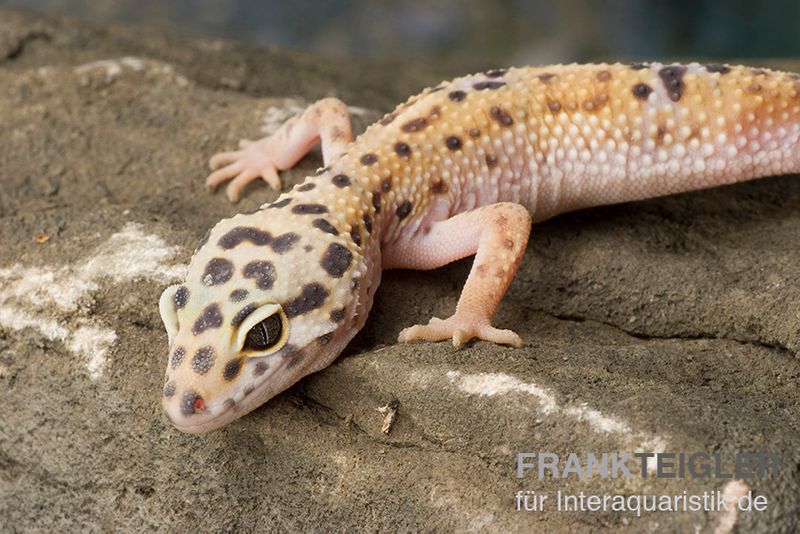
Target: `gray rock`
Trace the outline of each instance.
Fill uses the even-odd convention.
[[[200,236],[219,219],[276,197],[265,185],[254,185],[238,208],[203,188],[207,157],[245,137],[258,137],[265,116],[273,120],[300,102],[332,94],[370,110],[358,116],[358,129],[419,89],[455,74],[379,61],[334,60],[213,40],[195,40],[123,27],[96,28],[68,20],[2,9],[0,27],[0,337],[0,530],[170,530],[599,531],[713,531],[724,518],[718,513],[557,512],[555,492],[665,495],[723,490],[727,479],[598,479],[514,477],[517,452],[709,451],[722,453],[728,467],[736,450],[770,451],[782,456],[781,476],[748,481],[755,493],[769,498],[768,510],[739,514],[740,532],[791,532],[800,522],[800,397],[797,386],[800,369],[800,275],[800,186],[794,177],[774,178],[715,190],[568,214],[535,226],[526,259],[495,321],[520,333],[527,345],[519,351],[477,342],[459,351],[446,344],[397,345],[400,328],[453,310],[470,262],[466,261],[432,272],[386,272],[370,321],[338,361],[223,430],[204,436],[181,435],[162,416],[159,401],[167,341],[156,310],[160,290],[180,273]],[[551,496],[544,512],[516,512],[514,495],[522,489]],[[283,177],[289,187],[321,164],[316,152]],[[382,434],[381,406],[399,399],[399,413],[390,434]]]

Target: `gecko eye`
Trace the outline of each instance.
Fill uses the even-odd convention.
[[[279,314],[273,314],[252,327],[247,333],[243,347],[244,350],[259,351],[264,351],[272,348],[281,340],[283,328],[282,320]]]
[[[287,342],[290,326],[280,306],[274,303],[267,303],[248,314],[239,327],[237,333],[237,345],[240,351],[244,352],[246,356],[264,356],[280,349]]]

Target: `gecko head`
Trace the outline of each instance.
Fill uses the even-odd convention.
[[[319,214],[281,208],[279,200],[276,208],[223,220],[215,226],[193,257],[184,283],[167,288],[161,296],[159,308],[169,339],[169,353],[163,399],[164,410],[174,425],[184,432],[201,433],[216,429],[245,414],[307,375],[328,365],[341,352],[357,330],[358,304],[363,295],[361,280],[367,270],[364,260],[348,234],[337,230]]]

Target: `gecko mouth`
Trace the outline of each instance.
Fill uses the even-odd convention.
[[[269,399],[282,391],[273,386],[277,383],[286,383],[281,380],[272,380],[277,376],[282,375],[287,363],[285,359],[277,358],[273,365],[267,366],[265,360],[257,361],[250,367],[257,374],[261,365],[264,369],[256,381],[246,388],[239,394],[211,406],[209,401],[197,395],[190,391],[185,393],[193,396],[184,402],[188,406],[190,401],[193,412],[188,413],[176,413],[174,406],[165,406],[165,413],[175,427],[182,432],[197,434],[207,433],[221,427],[253,410]]]

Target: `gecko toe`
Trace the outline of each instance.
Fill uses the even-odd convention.
[[[220,168],[225,165],[233,163],[239,160],[242,155],[241,151],[230,151],[226,152],[221,152],[216,154],[210,158],[209,163],[209,168],[212,170],[216,170]]]

